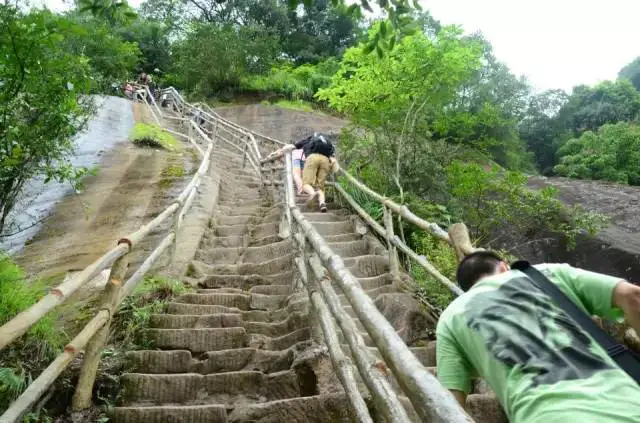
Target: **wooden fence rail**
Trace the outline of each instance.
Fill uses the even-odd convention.
[[[318,261],[334,282],[339,286],[392,372],[402,391],[409,399],[420,419],[424,421],[443,423],[453,423],[472,422],[471,418],[462,410],[455,399],[419,361],[402,340],[388,321],[378,310],[370,297],[366,294],[353,274],[346,268],[342,259],[333,252],[323,238],[307,220],[295,203],[292,176],[292,157],[290,148],[278,154],[270,154],[259,163],[264,166],[284,156],[283,195],[284,215],[291,215],[291,223],[285,233],[290,234],[297,240],[297,244],[308,243],[312,249],[316,266],[317,276],[321,276],[317,265]],[[380,389],[373,393],[380,410],[390,422],[407,421],[394,406],[398,404],[394,391]],[[404,216],[445,240],[451,243],[448,233],[434,224],[430,224],[414,215],[405,207],[400,206],[382,196],[376,194],[376,198],[386,207]],[[305,286],[310,296],[320,307],[312,307],[316,319],[321,322],[325,319],[323,304],[327,304],[327,300],[332,298],[329,292],[327,296],[318,297],[314,292],[320,289],[306,279]],[[389,228],[390,211],[388,212],[386,229],[382,227],[369,216],[369,222],[388,241],[389,245],[398,247],[402,243]],[[350,382],[342,377],[343,385],[354,410],[358,410],[358,398],[350,394]],[[333,318],[339,322],[343,320],[342,331],[353,329],[344,324],[344,315],[335,307],[328,308]],[[335,327],[323,325],[323,331],[327,345],[333,343]],[[334,363],[340,361],[342,352],[334,348],[329,348]],[[365,358],[358,356],[357,344],[351,352],[357,363]],[[364,381],[369,377],[364,366],[357,366]],[[338,362],[335,370],[340,374],[345,371]],[[359,421],[368,421],[357,412]],[[357,181],[363,187],[375,194],[372,190]],[[383,396],[385,402],[381,401],[378,395]],[[466,245],[460,249],[471,247]]]
[[[137,96],[146,105],[155,122],[160,126],[166,117],[186,123],[190,136],[161,126],[163,130],[186,139],[197,149],[201,157],[201,163],[196,173],[174,202],[153,219],[136,231],[120,239],[116,246],[97,259],[83,270],[53,289],[39,301],[0,327],[0,349],[4,348],[25,333],[46,314],[69,299],[77,290],[104,270],[111,268],[109,278],[98,302],[100,308],[96,314],[72,341],[65,346],[64,350],[27,388],[0,418],[0,423],[17,423],[51,386],[76,355],[84,350],[85,354],[79,380],[72,401],[72,410],[80,410],[91,406],[91,395],[102,350],[106,342],[111,320],[121,302],[132,293],[155,263],[174,243],[179,229],[197,194],[199,186],[209,167],[215,144],[220,140],[235,147],[238,142],[245,144],[246,155],[257,174],[261,176],[260,162],[261,155],[254,137],[245,131],[230,125],[213,114],[205,123],[228,127],[226,137],[217,132],[213,139],[208,136],[201,124],[185,114],[194,112],[194,108],[185,101],[174,88],[159,92],[168,96],[181,116],[164,115],[148,88],[143,85],[144,93]],[[167,234],[125,283],[122,282],[128,266],[128,254],[136,245],[173,216],[173,221]],[[201,114],[208,113],[198,109]],[[233,141],[226,138],[233,136]],[[206,144],[206,150],[201,145]]]

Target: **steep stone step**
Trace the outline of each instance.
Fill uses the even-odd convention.
[[[116,407],[113,412],[112,417],[116,423],[154,423],[185,422],[192,423],[228,423],[226,407],[223,405],[207,405],[181,406],[169,405],[167,406],[139,407]]]
[[[345,265],[352,273],[356,278],[364,278],[378,276],[388,272],[389,270],[389,262],[388,257],[375,255],[367,255],[353,258],[346,258],[343,260]]]
[[[236,237],[241,236],[248,233],[248,227],[245,225],[236,225],[232,226],[215,226],[215,234],[220,237]]]
[[[244,310],[250,310],[251,295],[245,294],[230,293],[218,292],[214,293],[208,294],[190,293],[179,296],[176,300],[178,302],[194,304],[217,305]]]
[[[285,307],[278,310],[271,311],[255,310],[243,311],[238,309],[216,305],[207,305],[193,304],[174,302],[169,303],[167,309],[167,313],[180,315],[215,314],[221,313],[226,314],[241,314],[244,321],[271,322],[279,322],[286,319],[292,313],[299,312],[306,313],[308,309],[308,300],[300,300],[302,301],[291,302]]]
[[[299,343],[307,341],[310,339],[310,331],[309,327],[304,327],[306,328],[299,329],[285,335],[277,337],[271,337],[264,335],[252,333],[248,333],[248,347],[277,351],[286,350]]]
[[[467,397],[466,406],[467,411],[477,423],[507,423],[509,422],[499,401],[495,395],[491,394],[472,394]]]
[[[353,422],[348,401],[343,394],[334,394],[330,395],[320,395],[256,404],[250,404],[234,409],[229,416],[229,422],[239,423],[349,423]]]
[[[252,215],[229,216],[223,215],[218,215],[215,219],[218,225],[222,226],[243,225],[248,225],[251,220],[256,218]]]
[[[190,328],[194,329],[207,328],[220,328],[243,327],[242,314],[218,313],[219,314],[197,315],[183,315],[161,314],[153,314],[150,318],[150,327],[162,329],[177,329]]]
[[[262,261],[271,260],[293,252],[293,241],[289,240],[284,240],[269,245],[254,247],[250,247],[245,250],[243,257],[243,263],[258,263]]]
[[[344,214],[338,211],[334,212],[322,213],[317,213],[313,212],[303,213],[306,219],[311,222],[341,222],[348,221],[350,217],[348,214]]]
[[[330,236],[348,234],[354,232],[354,225],[349,221],[343,221],[341,222],[311,222],[314,227],[318,232],[320,234],[324,236]]]
[[[347,233],[345,234],[337,235],[333,235],[323,236],[324,240],[328,243],[339,242],[344,242],[361,240],[362,236],[356,233]]]
[[[210,328],[188,329],[146,329],[142,334],[148,339],[152,341],[155,347],[167,350],[175,349],[180,350],[188,350],[196,353],[246,347],[248,342],[248,337],[245,329],[241,327],[234,327],[230,328]]]
[[[264,224],[254,225],[251,229],[251,235],[253,239],[259,239],[264,238],[278,234],[278,222],[274,222],[262,223]]]
[[[252,286],[263,285],[278,284],[291,285],[293,278],[293,273],[291,270],[272,275],[259,275],[255,274],[241,275],[221,275],[207,274],[206,269],[199,269],[201,273],[199,285],[204,288],[213,288],[228,287],[239,288],[243,290],[249,290]]]
[[[292,268],[293,254],[288,254],[270,260],[257,263],[244,263],[233,265],[210,265],[210,274],[217,274],[221,275],[225,274],[242,275],[250,275],[254,274],[263,275],[273,275],[282,273]]]
[[[259,371],[266,374],[290,369],[295,356],[293,348],[277,351],[271,351],[253,348],[240,348],[236,349],[213,351],[209,351],[195,358],[189,350],[153,351],[149,350],[141,351],[131,351],[126,353],[126,368],[135,369],[140,373],[161,374],[190,373],[207,374],[240,371]]]
[[[194,259],[200,260],[206,263],[217,264],[234,264],[240,260],[240,254],[242,253],[243,249],[239,247],[233,247],[229,248],[223,247],[213,247],[215,248],[199,249],[196,254]]]
[[[252,321],[244,321],[240,324],[250,333],[256,333],[271,337],[278,337],[286,335],[298,330],[308,327],[309,323],[309,316],[305,313],[292,313],[286,317],[283,321],[272,323]]]
[[[236,248],[241,247],[245,244],[245,236],[241,235],[239,236],[228,236],[224,237],[220,236],[215,238],[211,240],[210,247],[232,248]],[[244,234],[246,235],[246,231]]]
[[[245,402],[249,399],[261,402],[297,397],[301,396],[298,379],[294,371],[286,371],[269,374],[253,371],[240,371],[205,375],[197,374],[170,374],[166,375],[130,373],[122,375],[121,381],[128,405],[157,404],[168,403],[190,405],[198,403],[224,404],[229,407],[240,401]]]
[[[356,241],[338,242],[333,242],[328,244],[332,251],[343,258],[353,257],[367,255],[369,252],[369,248],[368,244],[366,240],[360,240]]]

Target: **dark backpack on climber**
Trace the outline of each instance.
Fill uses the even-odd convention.
[[[304,153],[306,157],[312,154],[319,154],[323,155],[327,157],[333,157],[335,150],[330,138],[327,134],[319,133],[315,133],[311,137],[310,141],[304,146]]]

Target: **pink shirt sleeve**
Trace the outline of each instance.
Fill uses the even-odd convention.
[[[292,156],[293,160],[300,160],[302,159],[303,151],[302,149],[297,149],[292,151]]]

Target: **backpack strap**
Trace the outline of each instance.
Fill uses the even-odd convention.
[[[600,345],[615,362],[637,382],[640,383],[640,359],[635,352],[631,351],[624,345],[618,343],[594,322],[591,317],[578,306],[541,272],[526,261],[517,261],[511,265],[511,268],[523,272],[533,283],[536,286],[551,297],[554,302],[562,309],[585,331]]]

